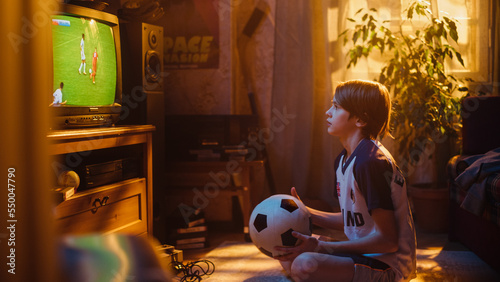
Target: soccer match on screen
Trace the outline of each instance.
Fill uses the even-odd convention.
[[[91,19],[60,15],[52,17],[54,79],[53,84],[53,105],[94,106],[110,105],[114,103],[116,84],[116,57],[113,34],[111,27]]]

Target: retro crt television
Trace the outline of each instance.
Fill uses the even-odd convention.
[[[78,6],[66,4],[61,4],[61,11],[52,15],[53,83],[52,93],[48,93],[48,103],[52,116],[52,129],[108,126],[114,125],[120,119],[122,91],[121,54],[119,24],[118,18],[114,15],[100,11]]]

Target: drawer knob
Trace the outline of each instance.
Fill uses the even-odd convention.
[[[91,210],[92,214],[95,214],[98,210],[101,207],[106,205],[109,198],[110,197],[106,196],[101,200],[100,198],[96,198],[92,204],[93,209]]]

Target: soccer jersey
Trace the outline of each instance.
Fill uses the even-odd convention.
[[[54,100],[53,99],[53,104],[57,104],[62,103],[62,92],[60,88],[58,88],[58,90],[57,88],[53,94]]]
[[[93,54],[92,63],[92,67],[93,75],[95,76],[97,68],[97,65],[98,55],[96,50]]]
[[[96,50],[93,54],[92,65],[95,73],[96,67],[98,56],[97,51]]]
[[[397,280],[408,280],[414,277],[416,266],[416,244],[414,224],[408,202],[405,181],[400,171],[397,167],[391,155],[379,141],[363,139],[349,157],[345,160],[346,153],[345,149],[338,157],[335,162],[337,193],[344,222],[344,232],[350,241],[365,237],[375,232],[375,225],[371,215],[371,210],[379,208],[394,211],[398,232],[398,249],[395,253],[373,254],[364,254],[384,262],[393,268],[397,275]]]
[[[84,40],[82,37],[80,45],[81,49],[80,47],[81,51],[81,60],[85,60],[86,59],[84,49]]]

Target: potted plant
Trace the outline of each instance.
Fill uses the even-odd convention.
[[[387,86],[392,95],[393,111],[391,122],[391,133],[394,138],[395,151],[399,164],[410,183],[410,196],[415,208],[417,224],[419,220],[415,197],[411,192],[418,186],[431,187],[446,187],[445,180],[446,161],[457,152],[461,122],[459,113],[461,100],[465,94],[457,95],[457,93],[469,90],[461,84],[470,79],[460,79],[446,72],[446,62],[456,62],[464,67],[462,56],[451,44],[458,42],[457,21],[449,17],[435,18],[425,2],[412,2],[405,11],[406,19],[395,28],[391,28],[388,21],[377,20],[377,9],[371,9],[367,11],[363,9],[358,10],[355,15],[358,19],[347,19],[355,24],[354,28],[346,30],[338,36],[344,39],[344,46],[351,41],[352,45],[348,52],[348,68],[355,66],[361,59],[380,54],[385,61],[376,80]],[[445,197],[448,204],[448,191],[428,191],[424,192],[414,192],[420,195],[433,197],[433,192]],[[413,21],[418,17],[418,23]],[[377,49],[379,54],[373,54]],[[437,176],[442,176],[442,182]],[[434,202],[434,206],[441,205]]]

